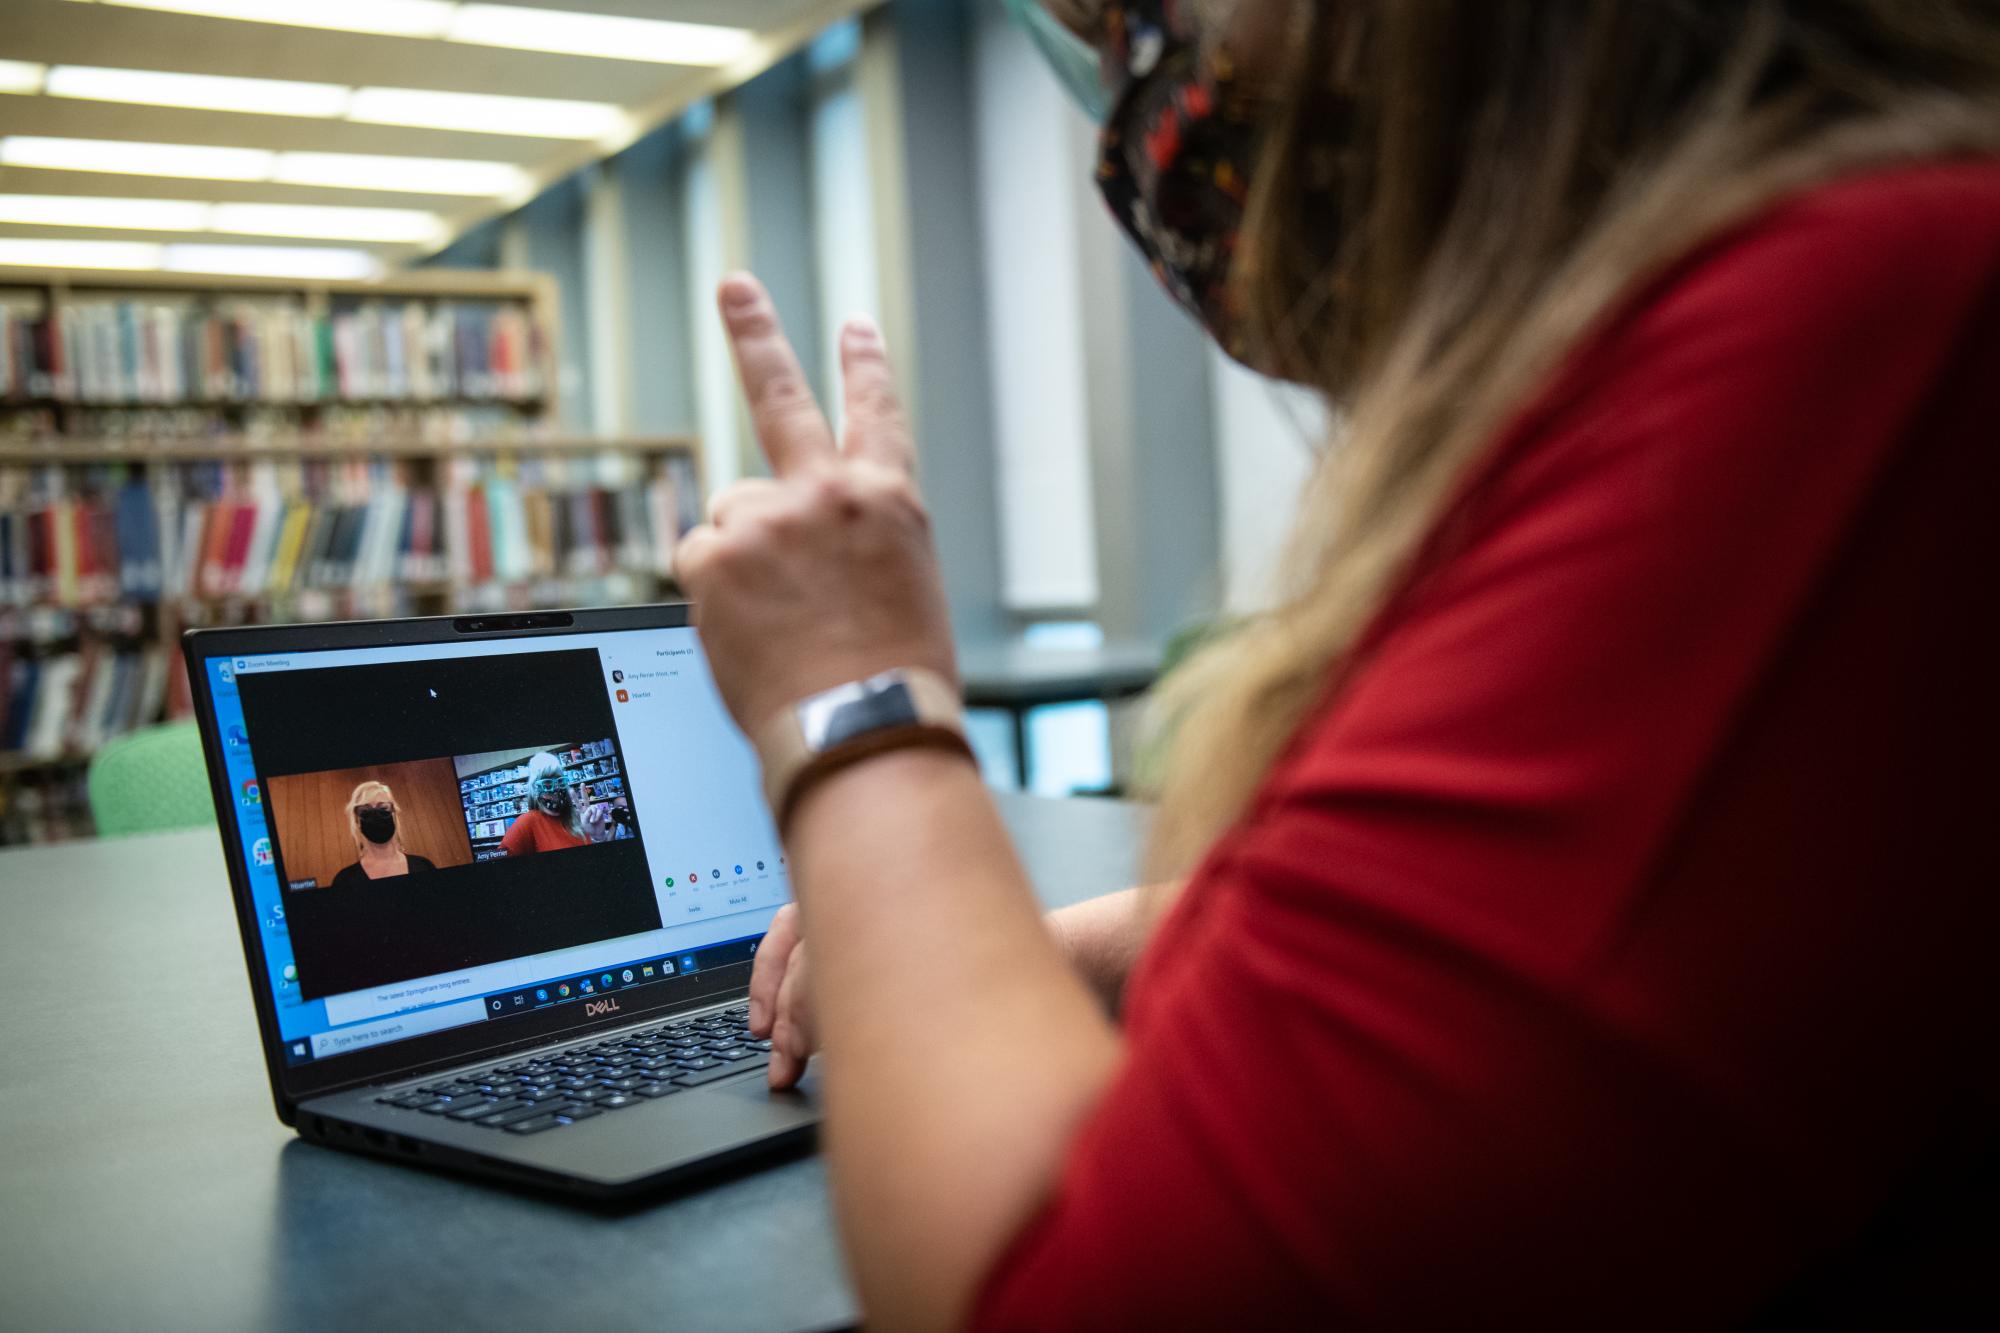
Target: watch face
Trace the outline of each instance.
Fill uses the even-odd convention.
[[[835,688],[802,703],[798,709],[798,720],[809,751],[824,751],[862,735],[894,727],[918,724],[919,720],[916,703],[901,673],[888,673]]]

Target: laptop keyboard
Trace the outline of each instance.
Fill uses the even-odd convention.
[[[530,1134],[563,1127],[597,1115],[669,1096],[682,1090],[769,1064],[770,1040],[753,1040],[747,1030],[747,1001],[722,1010],[644,1027],[596,1042],[533,1055],[485,1070],[458,1074],[413,1089],[376,1098],[383,1104],[518,1134]]]

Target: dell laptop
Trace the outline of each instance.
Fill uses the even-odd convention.
[[[771,1093],[765,1082],[769,1046],[746,1031],[746,999],[753,956],[773,914],[789,897],[784,854],[760,789],[757,759],[721,704],[686,606],[663,606],[190,631],[183,642],[278,1116],[310,1141],[599,1198],[631,1194],[804,1140],[817,1121],[810,1091]]]

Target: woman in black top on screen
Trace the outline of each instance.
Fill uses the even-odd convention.
[[[427,858],[406,852],[397,826],[398,807],[391,788],[383,783],[370,781],[359,784],[351,795],[346,809],[358,859],[332,877],[331,888],[353,887],[369,880],[434,870],[436,865]]]

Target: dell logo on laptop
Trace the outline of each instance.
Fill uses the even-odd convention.
[[[600,1001],[587,1002],[585,1012],[586,1017],[594,1017],[610,1013],[619,1012],[620,1006],[614,998]]]

